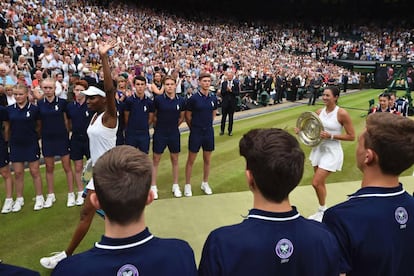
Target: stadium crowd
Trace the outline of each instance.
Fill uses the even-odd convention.
[[[212,78],[211,91],[219,91],[228,71],[239,84],[242,91],[254,91],[252,99],[243,97],[248,102],[256,103],[261,99],[257,98],[263,91],[273,98],[274,103],[280,103],[290,89],[294,92],[293,101],[299,88],[315,91],[312,85],[339,84],[358,84],[361,78],[359,74],[334,65],[332,59],[352,59],[386,61],[412,61],[414,52],[411,30],[407,29],[393,29],[371,25],[307,25],[303,23],[277,24],[239,22],[233,19],[224,20],[202,14],[203,20],[197,20],[197,16],[185,18],[152,9],[122,4],[114,2],[107,7],[100,6],[88,1],[55,1],[19,0],[0,3],[0,105],[7,106],[16,103],[13,93],[13,87],[20,85],[27,87],[29,102],[35,105],[46,96],[40,86],[44,80],[54,80],[55,97],[73,102],[75,83],[81,79],[87,81],[88,86],[103,86],[103,74],[97,47],[101,42],[115,37],[118,45],[109,53],[113,79],[117,87],[118,111],[122,111],[122,102],[134,93],[134,77],[143,75],[147,82],[145,93],[149,97],[163,93],[162,76],[171,75],[177,82],[176,94],[187,98],[197,91],[200,72],[209,72]],[[120,118],[121,133],[125,126]]]

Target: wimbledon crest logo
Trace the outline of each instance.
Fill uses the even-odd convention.
[[[277,255],[281,260],[281,263],[287,263],[289,260],[289,258],[293,253],[294,248],[292,243],[290,240],[286,239],[280,239],[276,245],[275,250],[275,251]]]
[[[404,207],[398,207],[395,211],[394,215],[395,219],[400,225],[400,229],[402,229],[406,228],[406,224],[408,220],[408,213]]]
[[[126,264],[119,269],[117,273],[117,276],[139,276],[139,274],[138,270],[134,265],[130,264]]]

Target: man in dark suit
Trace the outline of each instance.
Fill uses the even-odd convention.
[[[220,135],[223,135],[224,133],[225,126],[227,115],[229,116],[228,131],[228,136],[232,136],[233,123],[233,119],[234,113],[236,109],[237,103],[237,97],[240,93],[240,83],[238,79],[233,77],[233,73],[229,72],[226,75],[226,79],[222,82],[221,86],[220,93],[222,100],[222,109],[221,130]]]
[[[283,95],[286,88],[286,79],[283,74],[282,74],[279,72],[276,78],[276,99],[277,103],[282,103],[283,99]]]
[[[313,77],[310,82],[310,88],[311,94],[309,100],[308,105],[315,105],[316,98],[318,98],[319,91],[321,86],[322,86],[322,79],[315,73],[313,76]]]
[[[349,78],[347,73],[345,73],[342,77],[343,88],[344,92],[347,92],[347,90]]]
[[[298,76],[299,75],[293,74],[291,80],[291,86],[292,98],[289,100],[294,101],[296,101],[298,89],[300,85],[300,80]]]

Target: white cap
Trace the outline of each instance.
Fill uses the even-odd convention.
[[[94,86],[90,86],[87,90],[81,91],[82,94],[86,96],[94,96],[98,95],[99,96],[106,97],[106,93],[100,89]]]

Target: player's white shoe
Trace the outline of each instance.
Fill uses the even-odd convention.
[[[153,192],[154,200],[156,200],[158,199],[158,191],[157,186],[153,185],[151,187],[152,194]]]
[[[201,186],[201,190],[203,190],[206,195],[211,195],[213,193],[208,183],[206,182],[202,182]]]
[[[12,211],[13,203],[13,199],[11,198],[6,198],[3,205],[1,212],[2,214],[6,214],[11,212]]]
[[[53,256],[48,257],[44,257],[40,259],[40,264],[44,267],[48,269],[54,269],[59,262],[64,259],[67,258],[67,255],[65,251],[61,251],[63,252],[54,252],[50,254]]]
[[[40,195],[36,196],[36,198],[34,208],[35,211],[43,209],[45,207],[45,203],[43,195]]]
[[[53,204],[56,200],[55,194],[53,193],[47,195],[46,200],[44,203],[43,209],[44,208],[48,208],[52,207]]]
[[[12,208],[12,212],[19,212],[21,209],[23,205],[24,207],[24,198],[22,197],[17,197],[15,201]]]
[[[67,207],[71,207],[75,206],[76,203],[75,196],[74,192],[70,192],[72,193],[68,193],[67,202]]]
[[[324,213],[325,210],[323,210],[319,208],[317,212],[314,214],[308,217],[308,219],[310,219],[320,222],[322,222],[323,217]]]
[[[185,184],[184,189],[184,195],[187,197],[191,197],[192,195],[191,184]]]
[[[182,193],[178,184],[173,184],[172,187],[172,191],[174,195],[174,197],[178,198],[182,197]]]
[[[83,191],[81,191],[77,193],[77,198],[75,202],[76,205],[79,206],[83,205],[84,203]]]

